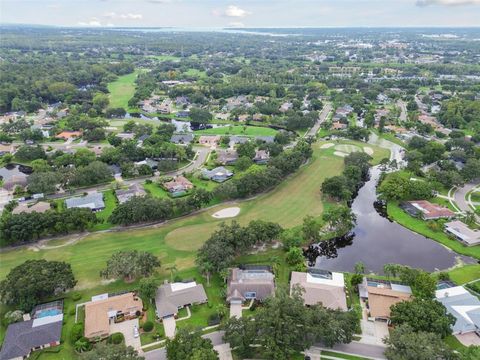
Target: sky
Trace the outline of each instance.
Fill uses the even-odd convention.
[[[480,26],[480,0],[238,0],[234,1],[216,0],[0,0],[0,24],[30,24],[85,27],[190,27],[194,28],[243,27],[329,27],[333,26],[348,27],[364,26],[379,27],[417,27],[421,26],[454,27]]]

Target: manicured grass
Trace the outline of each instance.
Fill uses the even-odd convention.
[[[466,348],[455,336],[451,335],[450,335],[444,339],[444,342],[452,349],[458,351]]]
[[[201,71],[197,69],[191,68],[182,74],[192,77],[205,78],[207,77],[206,71]]]
[[[97,218],[103,221],[103,222],[95,225],[92,229],[94,231],[105,230],[110,228],[114,225],[108,222],[108,219],[113,212],[117,204],[116,197],[113,190],[103,192],[104,197],[105,209],[96,213]]]
[[[277,130],[270,128],[266,127],[250,126],[245,126],[236,125],[232,126],[227,126],[209,129],[201,130],[195,132],[196,135],[232,135],[255,136],[275,136]]]
[[[480,279],[480,267],[479,263],[474,265],[466,265],[462,267],[458,268],[452,269],[449,273],[451,280],[455,282],[456,284],[461,285],[474,280]]]
[[[389,217],[405,227],[411,230],[434,240],[450,248],[458,253],[480,259],[480,246],[466,247],[458,241],[450,238],[442,231],[433,231],[427,226],[427,222],[420,219],[414,218],[409,215],[400,208],[398,202],[390,201],[387,206],[387,210]]]
[[[99,273],[112,253],[118,250],[140,250],[147,251],[159,257],[162,263],[161,274],[165,272],[165,268],[174,263],[179,271],[194,268],[195,251],[209,236],[223,220],[214,218],[210,215],[223,208],[234,206],[240,207],[242,212],[234,219],[244,225],[252,220],[259,219],[276,222],[285,228],[293,227],[301,224],[305,215],[320,216],[324,208],[320,192],[321,183],[327,177],[339,174],[343,168],[343,159],[332,155],[332,149],[320,149],[321,143],[315,143],[313,158],[295,174],[283,182],[274,190],[250,200],[239,201],[234,204],[220,205],[198,214],[171,221],[164,225],[152,228],[139,228],[132,230],[117,232],[94,233],[73,244],[54,249],[35,251],[24,248],[6,251],[0,254],[0,279],[5,277],[10,269],[29,259],[41,259],[66,261],[71,264],[80,288],[89,288],[100,285],[101,280]],[[380,153],[374,156],[375,160],[384,157],[387,151],[368,145]],[[357,142],[346,142],[361,146],[365,145]]]
[[[132,73],[126,75],[120,76],[114,81],[108,84],[107,88],[110,94],[110,99],[109,108],[118,108],[120,107],[126,110],[128,109],[128,102],[134,94],[135,90],[135,81],[140,71],[137,70]]]
[[[361,357],[358,356],[345,354],[332,351],[321,350],[321,355],[330,356],[337,358],[349,360],[369,360],[369,358]]]
[[[167,191],[161,187],[156,183],[152,182],[153,183],[144,183],[143,186],[146,192],[150,193],[153,197],[162,198],[170,198]]]

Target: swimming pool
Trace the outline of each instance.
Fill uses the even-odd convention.
[[[49,316],[53,316],[58,315],[62,313],[62,311],[58,309],[47,309],[45,310],[37,311],[36,316],[36,318],[41,318]]]

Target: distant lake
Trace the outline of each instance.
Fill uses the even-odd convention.
[[[414,268],[420,268],[428,271],[443,270],[455,266],[457,257],[468,263],[476,263],[476,259],[457,254],[439,243],[409,230],[399,224],[381,216],[376,210],[373,205],[377,198],[376,193],[376,185],[379,179],[380,171],[378,167],[374,167],[371,171],[371,178],[360,190],[352,205],[352,209],[357,217],[357,223],[353,231],[353,236],[329,241],[319,244],[319,251],[321,255],[316,260],[316,267],[334,271],[344,271],[353,272],[355,263],[360,261],[365,264],[367,271],[372,271],[376,273],[382,273],[384,264],[393,263],[407,265]]]

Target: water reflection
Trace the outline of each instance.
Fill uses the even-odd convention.
[[[334,271],[353,271],[355,263],[361,261],[365,264],[368,271],[382,273],[384,263],[395,263],[402,264],[431,271],[446,269],[455,265],[458,257],[466,263],[475,263],[474,259],[456,254],[435,241],[413,232],[387,218],[385,205],[377,201],[376,194],[376,186],[381,172],[377,166],[371,170],[371,177],[359,191],[357,196],[352,204],[352,209],[357,218],[357,223],[351,234],[346,237],[329,240],[313,246],[305,251],[310,265]]]

